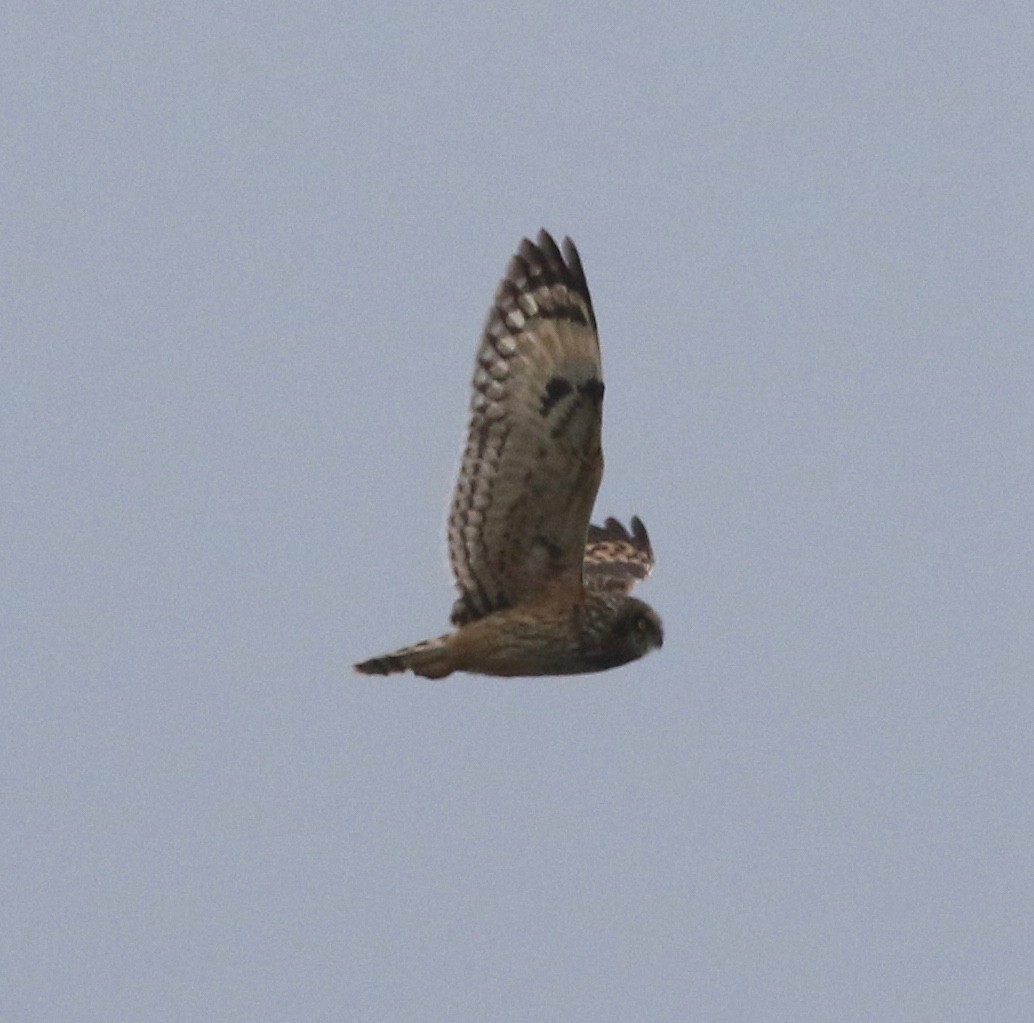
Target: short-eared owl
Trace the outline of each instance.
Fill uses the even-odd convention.
[[[523,240],[497,290],[481,340],[473,382],[469,436],[448,522],[449,558],[460,594],[452,609],[453,632],[355,665],[362,674],[388,674],[407,670],[435,679],[457,671],[505,676],[556,675],[599,671],[633,661],[662,644],[662,624],[653,609],[629,595],[634,584],[648,575],[655,561],[644,525],[633,516],[631,533],[612,518],[602,528],[588,524],[602,475],[601,418],[604,390],[595,317],[581,261],[573,242],[565,238],[562,252],[548,233],[541,230],[535,243]]]

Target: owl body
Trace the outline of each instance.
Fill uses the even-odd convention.
[[[633,661],[663,643],[663,630],[657,614],[643,602],[613,588],[601,588],[587,592],[582,600],[546,599],[492,613],[443,636],[408,647],[357,666],[362,673],[385,674],[408,670],[427,678],[441,678],[455,671],[497,676],[547,676],[581,674],[605,670]]]
[[[459,591],[451,616],[456,631],[355,665],[362,674],[386,674],[408,670],[436,679],[457,671],[504,676],[565,675],[599,671],[625,664],[662,645],[663,631],[657,613],[628,594],[635,583],[649,575],[654,558],[645,527],[633,516],[631,533],[613,519],[594,527],[589,521],[602,474],[601,424],[604,389],[595,316],[579,254],[568,238],[561,249],[544,230],[534,243],[524,239],[499,285],[480,341],[473,380],[468,438],[448,520],[449,558]]]

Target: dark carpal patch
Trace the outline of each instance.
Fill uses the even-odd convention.
[[[548,381],[541,403],[540,414],[544,417],[548,415],[552,409],[563,397],[572,392],[573,387],[570,381],[562,377],[555,376]]]
[[[602,401],[604,393],[604,385],[602,381],[595,377],[593,377],[579,385],[578,389],[579,393],[583,395],[596,404]]]

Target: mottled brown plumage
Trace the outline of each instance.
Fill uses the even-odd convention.
[[[650,574],[654,558],[644,525],[633,517],[631,533],[613,518],[600,527],[588,525],[603,469],[600,435],[604,389],[594,312],[580,259],[571,239],[564,239],[562,252],[548,233],[541,230],[535,243],[524,239],[498,287],[477,354],[468,439],[448,519],[449,558],[459,591],[451,616],[456,631],[356,665],[357,671],[377,675],[408,670],[435,679],[457,671],[506,676],[568,674],[603,670],[638,658],[663,642],[660,619],[648,606],[628,595],[634,583]]]

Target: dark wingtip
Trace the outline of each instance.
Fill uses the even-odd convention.
[[[639,516],[631,516],[631,532],[620,521],[613,517],[606,518],[602,526],[590,524],[587,538],[591,541],[604,541],[609,540],[626,542],[646,551],[652,561],[653,555],[651,542],[645,526]]]
[[[521,240],[498,286],[485,330],[488,335],[495,336],[508,332],[507,317],[513,306],[519,305],[521,294],[530,287],[563,285],[571,295],[580,300],[561,300],[560,311],[564,316],[586,324],[594,330],[596,326],[591,297],[577,250],[568,237],[564,239],[562,253],[551,233],[541,228],[534,242],[526,237]],[[602,396],[601,392],[592,399],[598,401]]]
[[[601,540],[612,540],[630,542],[635,538],[618,519],[611,517],[607,517],[602,526],[590,525],[590,531],[593,538]],[[637,520],[633,518],[633,528]]]
[[[631,519],[632,535],[637,544],[643,547],[653,559],[653,554],[652,547],[647,529],[642,521],[639,517],[634,515]]]
[[[583,283],[585,282],[585,276],[584,271],[578,250],[574,242],[569,236],[565,236],[562,242],[562,251],[566,262],[569,266],[576,277]]]
[[[560,250],[551,234],[543,228],[539,230],[537,237],[537,243],[540,250],[546,257],[549,262],[563,266],[565,262]]]

